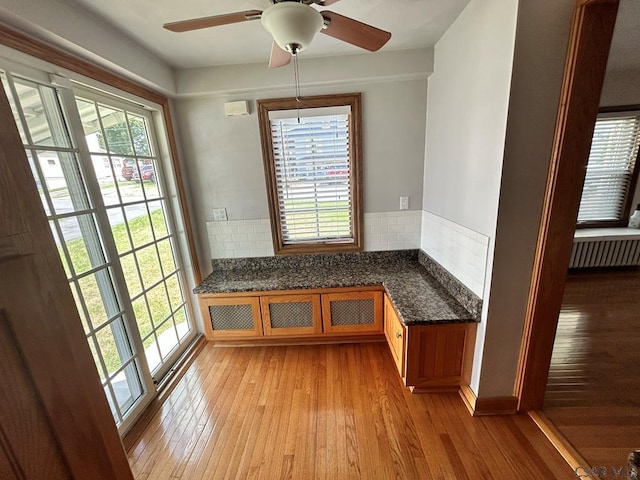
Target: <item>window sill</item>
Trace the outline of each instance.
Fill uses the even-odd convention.
[[[577,230],[574,235],[574,240],[579,242],[607,240],[611,240],[615,238],[617,240],[638,239],[640,236],[640,229],[637,229],[625,227],[619,227],[617,228],[588,228]]]
[[[322,243],[315,243],[313,244],[287,245],[274,247],[275,255],[293,255],[298,254],[321,253],[362,252],[364,247],[359,243],[340,244]]]

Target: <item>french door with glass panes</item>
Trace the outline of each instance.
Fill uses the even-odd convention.
[[[155,394],[155,384],[168,370],[195,335],[174,233],[172,212],[167,198],[162,167],[155,138],[154,125],[150,112],[132,103],[86,89],[54,87],[44,78],[33,72],[28,77],[0,69],[0,77],[7,92],[40,196],[83,322],[83,326],[116,423],[123,432]]]

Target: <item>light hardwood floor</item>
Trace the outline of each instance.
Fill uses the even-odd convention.
[[[129,451],[129,460],[137,479],[291,479],[485,479],[531,479],[576,478],[569,467],[527,416],[471,418],[457,394],[412,395],[402,386],[385,343],[273,347],[215,347],[208,343]]]
[[[557,331],[545,400],[544,413],[571,443],[582,457],[593,466],[613,465],[620,466],[627,464],[627,455],[640,446],[640,269],[619,269],[614,270],[583,271],[569,274]]]

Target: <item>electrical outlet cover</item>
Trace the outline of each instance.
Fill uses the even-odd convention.
[[[214,208],[213,211],[213,221],[227,221],[227,215],[226,208]]]
[[[409,196],[400,196],[400,210],[408,210],[409,206]]]

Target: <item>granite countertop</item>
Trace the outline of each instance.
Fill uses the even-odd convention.
[[[397,252],[369,252],[357,254],[321,255],[306,255],[285,260],[280,257],[273,258],[213,260],[214,270],[193,292],[199,294],[308,289],[382,285],[390,298],[405,325],[439,323],[478,322],[479,311],[475,304],[471,312],[462,306],[444,285],[428,272],[420,261],[417,251],[401,251]],[[454,295],[459,290],[453,289]]]

